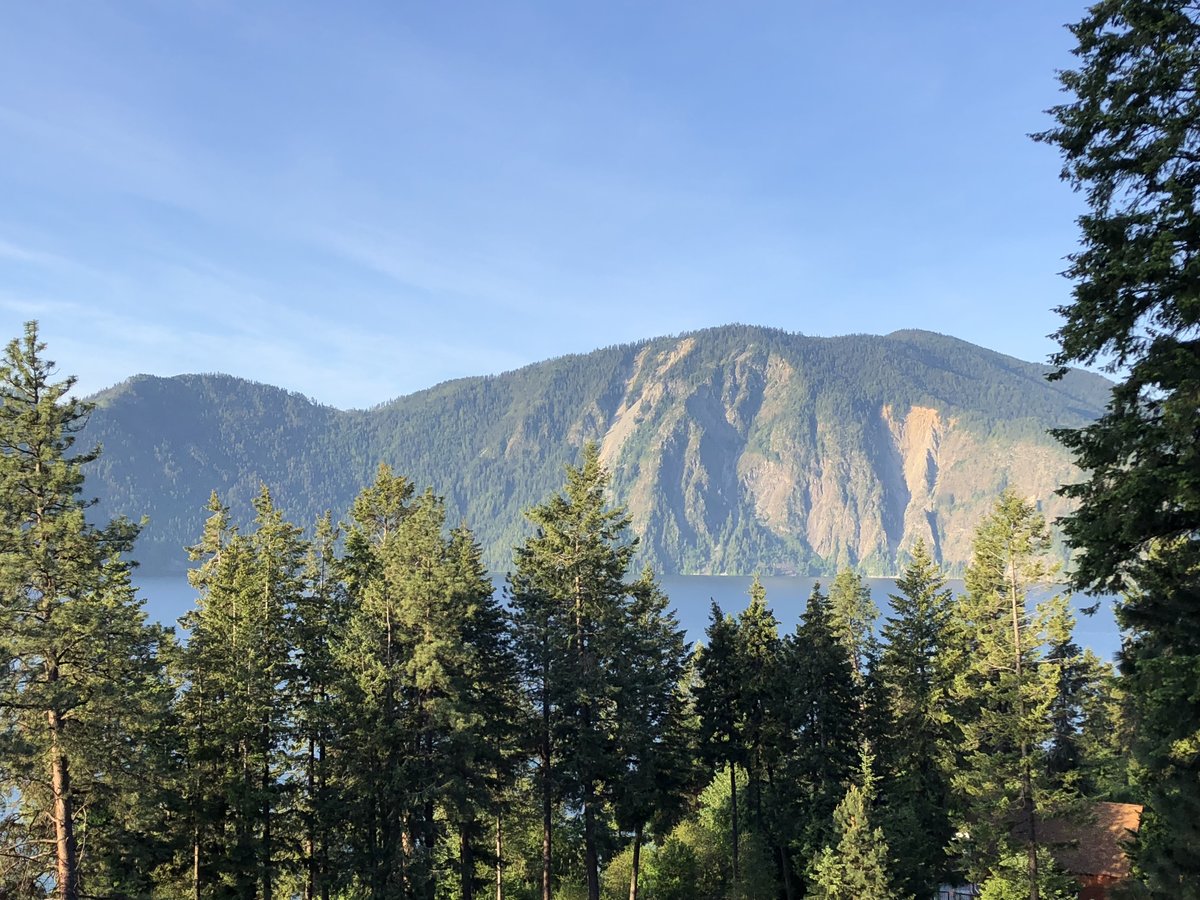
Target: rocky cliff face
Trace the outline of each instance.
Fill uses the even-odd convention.
[[[156,515],[144,542],[152,569],[180,558],[178,548],[196,539],[209,489],[219,488],[236,510],[245,508],[261,480],[271,486],[282,504],[303,521],[327,507],[341,513],[381,460],[442,492],[477,531],[497,572],[507,568],[512,546],[528,532],[520,512],[560,484],[562,465],[575,459],[584,440],[597,440],[614,477],[615,498],[628,506],[645,558],[661,571],[693,573],[823,573],[848,564],[875,575],[893,573],[914,541],[922,538],[949,568],[964,566],[975,525],[1005,486],[1034,499],[1051,519],[1066,510],[1055,489],[1078,474],[1046,429],[1077,426],[1098,414],[1109,391],[1106,380],[1079,372],[1050,384],[1041,368],[942,336],[920,332],[824,339],[738,325],[551,361],[501,376],[452,382],[363,413],[329,410],[272,388],[222,378],[136,379],[105,394],[92,426],[95,436],[122,454],[98,467],[89,489],[105,498],[104,512]],[[171,411],[186,407],[195,413],[183,420]],[[166,396],[173,410],[155,410]]]
[[[755,546],[771,572],[827,570],[832,566],[855,565],[877,575],[895,572],[897,560],[920,538],[949,566],[960,567],[968,560],[973,529],[1000,491],[1008,486],[1037,501],[1050,519],[1067,511],[1055,489],[1079,475],[1064,452],[1046,435],[966,423],[951,411],[914,403],[872,402],[848,417],[814,394],[812,379],[785,356],[754,347],[701,367],[685,365],[697,345],[694,337],[646,347],[637,354],[618,407],[604,430],[600,449],[642,539],[657,555],[672,556],[672,548],[687,548],[678,558],[682,568],[699,573],[743,572]]]

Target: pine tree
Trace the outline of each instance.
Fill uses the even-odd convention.
[[[738,655],[738,627],[735,619],[722,611],[715,599],[711,605],[709,625],[706,630],[706,644],[697,649],[695,703],[699,718],[699,748],[702,757],[714,771],[724,767],[728,769],[730,796],[730,852],[733,882],[737,883],[740,875],[739,845],[740,841],[737,790],[737,766],[745,764],[747,756],[743,739],[739,711],[742,707],[741,686]]]
[[[333,649],[339,676],[337,700],[343,726],[335,741],[334,775],[346,807],[345,866],[360,888],[375,898],[410,897],[413,886],[407,864],[413,848],[409,813],[413,798],[411,747],[413,725],[405,691],[408,654],[402,629],[399,598],[388,583],[403,573],[387,571],[386,560],[395,553],[403,524],[412,513],[413,486],[409,480],[381,464],[373,484],[360,492],[353,505],[339,575],[346,587],[350,609],[345,629]]]
[[[736,670],[739,681],[739,729],[745,746],[748,781],[749,806],[754,826],[760,830],[763,826],[763,784],[769,767],[773,765],[779,738],[774,719],[782,698],[781,671],[781,643],[778,632],[779,623],[766,601],[766,591],[756,574],[750,588],[750,603],[737,619]]]
[[[307,548],[298,527],[286,521],[264,485],[254,503],[256,515],[252,534],[242,535],[229,522],[228,511],[214,494],[205,533],[192,554],[202,564],[189,575],[200,594],[196,608],[184,619],[192,634],[182,655],[180,715],[189,731],[189,807],[193,825],[193,892],[198,896],[217,887],[243,898],[274,896],[280,873],[291,863],[284,851],[290,811],[289,786],[286,781],[293,724],[292,689],[293,609],[304,591],[303,572]]]
[[[247,757],[257,781],[247,797],[253,797],[258,806],[254,830],[258,843],[259,896],[264,900],[273,898],[280,870],[288,865],[284,852],[292,801],[290,784],[284,780],[290,765],[291,736],[295,726],[295,706],[288,702],[296,672],[293,666],[295,607],[306,591],[304,576],[308,546],[299,527],[286,520],[264,484],[254,502],[254,532],[248,537],[251,557],[246,600],[248,636],[243,654],[245,677],[243,715],[255,725],[258,733]]]
[[[1050,540],[1044,521],[1031,505],[1009,491],[998,499],[992,513],[976,530],[971,564],[966,573],[966,592],[955,607],[951,638],[958,661],[954,687],[955,710],[963,737],[963,752],[953,784],[965,799],[968,831],[978,852],[969,872],[979,882],[1005,857],[1011,840],[1017,840],[1027,857],[1029,900],[1039,900],[1038,821],[1053,805],[1045,775],[1043,748],[1051,735],[1050,709],[1058,678],[1057,668],[1042,663],[1044,645],[1037,621],[1028,614],[1030,589],[1052,583],[1053,569],[1045,562]],[[1037,619],[1045,617],[1045,605],[1038,610]]]
[[[123,519],[99,529],[86,522],[83,466],[99,457],[99,450],[75,452],[74,442],[92,407],[70,396],[74,378],[54,382],[55,364],[44,357],[35,322],[29,322],[22,339],[9,342],[0,363],[0,803],[9,845],[2,850],[31,858],[17,878],[50,879],[63,900],[83,897],[85,876],[96,890],[143,894],[149,873],[136,868],[156,862],[140,850],[119,861],[111,852],[150,824],[140,821],[138,784],[155,785],[162,776],[152,770],[150,752],[134,742],[149,733],[155,716],[168,719],[158,651],[168,636],[148,626],[130,582],[128,554],[139,529]],[[96,817],[82,820],[83,804],[94,799]]]
[[[890,718],[885,734],[879,737],[888,808],[881,822],[898,857],[897,869],[906,891],[920,897],[930,896],[949,873],[946,849],[954,835],[950,812],[949,755],[954,742],[955,729],[945,712],[952,683],[944,655],[953,600],[943,575],[920,540],[912,549],[912,559],[897,582],[898,592],[890,595],[892,611],[881,630],[884,640],[879,669]]]
[[[408,877],[421,895],[434,898],[448,853],[440,845],[443,819],[448,818],[457,831],[459,885],[465,898],[473,895],[475,885],[474,862],[479,814],[496,812],[497,779],[506,771],[515,725],[515,669],[505,634],[503,613],[492,597],[492,586],[483,569],[474,537],[465,527],[445,536],[445,502],[428,490],[410,506],[383,561],[382,575],[388,592],[395,598],[399,639],[406,660],[402,685],[410,725],[408,755],[413,790],[405,831],[411,832],[413,848],[407,855]]]
[[[582,812],[584,865],[589,900],[599,900],[599,819],[605,793],[620,770],[611,735],[616,721],[616,699],[621,685],[612,665],[627,637],[627,605],[632,590],[624,581],[637,541],[628,536],[629,519],[623,510],[610,508],[605,497],[610,477],[601,464],[595,443],[585,446],[580,466],[568,468],[564,490],[526,513],[538,532],[515,550],[516,570],[510,578],[510,593],[521,638],[518,644],[525,676],[538,698],[543,721],[540,736],[544,808],[549,809],[555,788]],[[551,886],[550,821],[545,816],[543,896],[548,900]],[[553,743],[562,748],[557,757],[552,755]]]
[[[445,517],[443,501],[428,490],[414,502],[383,557],[382,587],[394,605],[396,632],[403,664],[399,684],[407,730],[405,747],[410,773],[410,794],[404,808],[404,838],[408,876],[418,894],[432,899],[437,885],[437,809],[446,773],[448,745],[459,713],[457,675],[466,664],[458,631],[443,536]]]
[[[452,606],[459,617],[459,637],[463,644],[465,665],[457,675],[459,682],[459,713],[455,720],[448,763],[447,806],[459,829],[460,897],[471,900],[476,890],[476,859],[489,856],[479,848],[486,823],[496,823],[495,841],[503,843],[498,829],[507,787],[511,784],[524,757],[518,741],[522,722],[516,659],[512,646],[507,614],[494,597],[493,587],[483,564],[480,545],[465,524],[452,532],[447,548]],[[496,848],[494,861],[499,872],[503,846]]]
[[[1129,712],[1130,702],[1126,687],[1127,678],[1120,676],[1111,663],[1104,662],[1085,650],[1083,667],[1088,674],[1087,686],[1081,697],[1082,717],[1078,739],[1082,764],[1080,791],[1096,799],[1120,802],[1139,802],[1141,796],[1135,793],[1132,784],[1132,750],[1134,739],[1132,718]]]
[[[1041,664],[1052,670],[1055,688],[1048,712],[1050,723],[1050,735],[1045,762],[1048,775],[1054,784],[1079,789],[1083,765],[1081,740],[1085,695],[1097,673],[1074,639],[1075,620],[1066,598],[1060,596],[1048,601],[1043,617],[1045,657]]]
[[[693,778],[694,735],[689,727],[688,707],[682,690],[688,651],[683,632],[652,572],[647,567],[633,587],[627,625],[628,639],[619,649],[618,671],[622,682],[617,701],[618,732],[617,743],[622,765],[614,794],[618,823],[633,835],[628,900],[638,900],[643,834],[648,824],[657,825],[661,832],[674,823],[681,812],[685,792]]]
[[[328,512],[317,520],[304,565],[305,590],[298,596],[291,613],[294,655],[290,702],[295,712],[293,777],[297,785],[301,835],[300,866],[304,900],[328,899],[340,880],[331,863],[331,846],[344,824],[330,756],[341,726],[336,694],[339,675],[334,650],[344,631],[349,613],[346,591],[338,576],[336,545],[339,533]]]
[[[1051,110],[1056,126],[1036,137],[1063,152],[1063,179],[1086,196],[1088,210],[1079,219],[1080,245],[1066,274],[1075,281],[1072,303],[1063,306],[1056,364],[1098,363],[1122,377],[1103,416],[1081,429],[1056,432],[1088,477],[1062,491],[1079,504],[1063,525],[1070,544],[1078,550],[1073,583],[1078,588],[1128,595],[1118,614],[1129,635],[1121,656],[1137,719],[1135,752],[1148,795],[1137,855],[1138,864],[1156,897],[1200,898],[1200,710],[1200,478],[1200,450],[1195,425],[1200,382],[1200,276],[1195,261],[1200,250],[1200,212],[1195,201],[1200,174],[1194,124],[1200,116],[1200,11],[1192,0],[1100,0],[1072,28],[1078,65],[1059,76],[1071,100]]]
[[[750,588],[750,603],[738,618],[736,668],[740,680],[738,713],[746,760],[748,804],[751,822],[755,830],[772,849],[780,881],[789,900],[793,896],[792,867],[788,850],[790,824],[794,811],[789,808],[788,791],[779,776],[787,750],[788,714],[785,701],[787,688],[783,664],[783,644],[778,635],[779,622],[766,602],[766,590],[756,574]]]
[[[875,641],[873,630],[879,612],[871,596],[870,588],[862,577],[851,569],[843,569],[837,573],[828,595],[829,616],[832,629],[848,655],[856,680],[861,684],[865,682],[870,658],[874,655]]]
[[[883,830],[875,824],[876,779],[873,770],[873,757],[864,745],[857,779],[850,784],[833,814],[834,828],[837,839],[836,848],[827,845],[812,863],[808,896],[817,900],[843,900],[847,898],[871,898],[875,900],[904,900],[909,897],[896,888],[889,848]]]
[[[506,592],[513,614],[513,634],[520,681],[528,706],[531,710],[529,743],[535,748],[537,770],[536,781],[541,822],[540,895],[543,900],[550,900],[553,888],[554,862],[553,851],[554,809],[563,791],[555,772],[556,750],[555,733],[560,716],[559,687],[557,681],[566,645],[564,616],[567,612],[538,580],[535,572],[519,569],[509,574]]]
[[[815,584],[798,628],[784,643],[783,671],[787,673],[785,707],[789,712],[789,746],[784,781],[794,793],[790,804],[795,811],[792,840],[802,858],[810,859],[832,840],[832,814],[843,794],[843,786],[853,770],[858,753],[861,730],[862,705],[848,654],[832,629],[827,599],[819,584]]]
[[[184,741],[180,749],[185,768],[182,791],[189,822],[188,866],[193,897],[199,898],[215,889],[233,855],[226,846],[225,821],[234,775],[233,753],[225,734],[230,718],[228,709],[233,693],[227,637],[237,635],[232,626],[237,620],[229,587],[244,549],[225,507],[214,492],[208,506],[209,514],[200,541],[188,551],[193,561],[202,561],[188,573],[188,581],[199,594],[196,606],[180,620],[189,631],[188,645],[172,657],[172,675],[181,695],[175,707]]]

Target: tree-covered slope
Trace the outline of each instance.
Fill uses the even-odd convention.
[[[149,517],[137,555],[152,570],[183,566],[182,546],[195,540],[213,488],[241,514],[264,481],[290,515],[309,520],[328,507],[338,516],[381,461],[446,495],[453,517],[465,518],[483,540],[490,566],[502,572],[527,528],[520,511],[560,484],[562,468],[589,438],[599,441],[620,501],[628,504],[647,559],[665,572],[820,572],[847,563],[885,574],[917,537],[924,537],[953,568],[965,563],[971,527],[1007,485],[1039,500],[1050,517],[1064,510],[1052,491],[1076,473],[1045,429],[1089,422],[1105,404],[1110,384],[1081,371],[1049,384],[1043,366],[1026,363],[945,336],[915,331],[821,339],[747,326],[730,326],[551,360],[505,374],[448,382],[365,411],[337,411],[283,390],[223,376],[135,377],[99,395],[86,438],[102,442],[105,453],[89,474],[89,491],[102,499],[99,513]]]

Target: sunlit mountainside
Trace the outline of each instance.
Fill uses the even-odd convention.
[[[973,527],[1006,485],[1036,500],[1049,518],[1066,509],[1054,490],[1078,474],[1046,429],[1079,425],[1099,415],[1111,385],[1100,376],[1074,370],[1057,382],[1046,381],[1047,366],[1017,360],[950,337],[923,331],[821,338],[757,327],[727,326],[548,360],[505,374],[452,381],[364,410],[338,411],[282,389],[221,375],[137,376],[101,393],[83,440],[103,443],[103,457],[90,467],[88,491],[102,498],[97,515],[149,516],[136,555],[151,572],[183,568],[185,546],[196,540],[213,487],[241,518],[262,481],[289,515],[306,522],[328,507],[339,516],[381,462],[446,496],[453,514],[475,529],[494,572],[510,567],[511,548],[529,532],[521,511],[561,483],[562,469],[589,439],[599,442],[620,502],[629,508],[645,560],[665,573],[827,573],[849,564],[873,574],[891,574],[916,538],[924,538],[952,571],[966,563]]]

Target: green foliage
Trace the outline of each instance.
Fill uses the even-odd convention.
[[[230,524],[228,511],[214,494],[210,502],[211,515],[201,542],[192,549],[199,563],[189,578],[199,593],[197,607],[183,620],[190,632],[188,644],[179,654],[180,718],[189,740],[184,794],[191,833],[192,880],[199,889],[244,895],[257,889],[269,897],[280,874],[293,862],[280,839],[287,829],[280,822],[292,816],[294,799],[286,777],[291,761],[294,705],[280,700],[292,691],[296,674],[291,665],[295,605],[304,589],[305,557],[309,549],[296,526],[286,522],[264,487],[256,501],[254,529],[245,536]]]
[[[938,568],[918,543],[878,645],[871,634],[875,612],[859,576],[843,571],[830,599],[816,586],[796,632],[783,640],[759,579],[737,618],[714,604],[706,643],[689,662],[683,633],[651,569],[628,578],[638,548],[624,511],[609,505],[610,477],[590,443],[560,489],[527,513],[535,531],[517,547],[506,610],[495,598],[480,544],[466,526],[447,529],[447,501],[384,465],[353,502],[348,526],[324,513],[306,537],[262,484],[245,527],[214,491],[189,577],[198,594],[186,645],[145,624],[124,557],[137,530],[124,521],[89,526],[78,493],[93,453],[70,452],[86,408],[53,383],[32,326],[0,364],[0,763],[0,897],[252,898],[470,900],[497,880],[507,898],[627,896],[632,884],[644,899],[928,895],[936,879],[961,864],[999,898],[1024,889],[1013,859],[1033,818],[1080,794],[1137,799],[1143,777],[1155,803],[1143,847],[1161,847],[1168,829],[1184,829],[1188,784],[1122,761],[1130,727],[1123,713],[1125,685],[1135,686],[1132,705],[1152,736],[1169,730],[1162,711],[1185,720],[1192,685],[1168,653],[1160,669],[1147,655],[1123,678],[1074,646],[1070,608],[1059,596],[1028,610],[1028,590],[1047,577],[1045,525],[1027,502],[1006,493],[977,532],[966,597],[952,605]],[[706,366],[731,349],[724,335],[682,367],[743,426],[753,417],[755,380],[744,373],[712,379]],[[1180,583],[1151,558],[1141,587],[1165,598]],[[951,809],[971,831],[960,860],[945,859]],[[1062,878],[1032,845],[1044,895],[1056,896]],[[703,503],[697,509],[720,534],[740,533]],[[1155,880],[1176,877],[1149,853],[1141,863]],[[1155,752],[1186,756],[1195,750],[1183,737]],[[862,748],[870,740],[880,750],[880,780]]]
[[[907,892],[926,898],[950,876],[947,848],[954,834],[951,813],[951,765],[958,732],[946,712],[953,680],[945,656],[953,599],[940,569],[933,563],[923,542],[917,542],[912,551],[912,559],[897,582],[898,593],[891,595],[891,612],[881,630],[884,642],[879,665],[889,720],[878,746],[888,806],[880,820],[897,857],[896,870]]]
[[[784,763],[785,784],[794,813],[790,840],[802,859],[810,859],[832,840],[832,813],[841,799],[859,753],[862,707],[848,655],[833,630],[826,597],[817,583],[813,589],[799,627],[785,642],[783,668],[788,674],[785,707],[788,713],[789,735],[787,757]]]
[[[848,656],[856,678],[861,684],[864,680],[869,661],[874,654],[876,646],[873,630],[879,612],[872,599],[870,589],[863,577],[850,569],[843,568],[836,576],[831,586],[828,597],[830,622],[833,630]]]
[[[696,811],[675,826],[647,859],[646,900],[727,900],[773,896],[776,890],[775,870],[771,855],[759,836],[752,832],[741,833],[739,841],[739,871],[737,879],[733,878],[733,856],[729,838],[732,813],[730,784],[727,777],[719,774],[699,795]],[[746,796],[746,777],[741,773],[739,798]]]
[[[833,459],[862,462],[844,481],[849,511],[891,506],[893,445],[880,416],[884,404],[901,416],[913,403],[935,409],[1002,455],[1017,439],[1047,445],[1046,428],[1084,424],[1100,412],[1109,386],[1098,377],[1075,372],[1058,385],[1039,384],[1042,369],[927,331],[827,339],[743,326],[731,326],[552,360],[502,375],[453,381],[366,411],[336,411],[275,388],[215,375],[133,379],[102,394],[87,433],[110,451],[90,469],[91,490],[103,497],[100,512],[149,516],[138,552],[148,570],[182,569],[179,550],[198,534],[208,493],[216,486],[238,520],[248,517],[260,483],[269,484],[293,521],[311,522],[327,508],[342,516],[381,459],[444,496],[450,521],[467,520],[478,533],[488,571],[502,573],[511,566],[511,548],[525,539],[524,505],[557,489],[563,465],[574,462],[587,439],[601,439],[640,397],[637,427],[615,429],[625,440],[607,447],[614,499],[628,504],[642,539],[634,565],[650,564],[657,572],[766,572],[829,573],[846,564],[882,574],[897,567],[887,547],[861,560],[858,539],[839,525],[819,553],[802,537],[805,529],[766,520],[744,481],[745,466],[809,473]],[[1002,477],[983,466],[980,495],[1000,488]],[[903,524],[884,515],[878,525],[893,538]],[[797,486],[795,517],[804,515]]]
[[[740,713],[743,704],[741,678],[738,669],[738,628],[736,619],[722,611],[718,603],[713,599],[705,644],[697,649],[696,658],[697,683],[695,689],[697,709],[701,712],[699,727],[699,748],[706,761],[712,766],[745,764]]]
[[[683,735],[684,715],[677,685],[684,661],[682,634],[649,572],[634,584],[624,581],[637,544],[628,535],[629,521],[623,510],[608,507],[609,475],[600,463],[598,446],[587,444],[580,465],[568,467],[563,489],[526,513],[538,531],[515,550],[516,570],[508,577],[517,649],[525,684],[539,717],[532,742],[538,746],[546,834],[550,829],[548,810],[553,800],[563,799],[581,809],[588,896],[598,900],[604,801],[615,802],[618,815],[637,831],[654,813],[634,791],[645,790],[666,808],[686,777],[680,748],[660,748],[658,742]]]
[[[1028,860],[1024,854],[1008,854],[998,861],[993,871],[981,885],[980,900],[1027,900],[1030,896],[1030,882]],[[1038,900],[1074,900],[1078,895],[1078,886],[1071,877],[1061,871],[1048,851],[1043,848],[1038,850]]]
[[[778,634],[779,624],[766,602],[766,593],[756,576],[750,590],[750,603],[737,619],[734,676],[738,684],[738,730],[743,746],[748,776],[749,806],[754,825],[760,829],[764,826],[764,784],[772,767],[777,766],[780,735],[779,714],[784,693],[781,668],[782,645]]]
[[[681,814],[685,796],[694,781],[695,726],[683,688],[688,650],[681,627],[649,568],[633,586],[626,637],[621,647],[622,686],[617,698],[618,731],[616,741],[622,771],[614,785],[613,800],[618,824],[640,842],[644,828],[649,824],[664,832]]]
[[[875,898],[879,900],[903,900],[904,896],[894,885],[893,863],[883,829],[875,825],[876,780],[873,770],[873,757],[865,746],[862,751],[858,776],[848,787],[833,816],[837,845],[827,845],[814,859],[810,868],[807,896],[816,900],[837,900],[848,897]]]
[[[998,499],[992,515],[977,528],[973,548],[973,560],[966,577],[967,592],[957,603],[951,628],[951,657],[956,668],[952,697],[963,744],[953,781],[965,804],[963,830],[969,833],[974,847],[968,873],[981,882],[1009,851],[1015,826],[1028,836],[1037,833],[1030,823],[1054,811],[1064,802],[1047,776],[1045,752],[1054,733],[1051,713],[1061,674],[1060,660],[1044,659],[1048,628],[1061,618],[1064,601],[1057,597],[1039,604],[1032,618],[1028,610],[1030,590],[1051,584],[1053,571],[1044,558],[1050,541],[1045,524],[1032,505],[1008,491]],[[1031,854],[1038,848],[1031,838],[1022,839]],[[1060,642],[1065,634],[1060,630],[1052,633]]]
[[[61,897],[74,900],[87,890],[145,897],[156,869],[170,858],[169,835],[164,834],[166,751],[153,734],[159,721],[170,728],[169,698],[157,652],[171,641],[169,633],[148,625],[131,585],[127,558],[138,528],[119,518],[101,529],[85,522],[82,466],[97,459],[99,450],[78,452],[73,445],[92,407],[70,396],[73,378],[54,383],[55,364],[45,358],[35,323],[30,322],[22,339],[9,342],[0,361],[0,837],[0,893],[43,890],[50,873]]]
[[[1076,586],[1130,594],[1119,615],[1130,635],[1123,655],[1137,715],[1135,750],[1149,796],[1148,825],[1140,840],[1139,863],[1151,889],[1162,897],[1200,897],[1200,707],[1194,702],[1200,688],[1200,477],[1200,449],[1194,432],[1200,384],[1200,271],[1196,265],[1200,216],[1195,202],[1200,176],[1194,129],[1200,110],[1196,81],[1200,65],[1200,11],[1189,0],[1101,0],[1072,28],[1078,65],[1060,76],[1071,100],[1052,109],[1056,126],[1037,137],[1063,152],[1063,178],[1087,198],[1088,211],[1079,218],[1081,249],[1071,256],[1072,302],[1060,308],[1058,364],[1098,362],[1124,376],[1103,416],[1090,426],[1056,433],[1090,477],[1063,490],[1079,504],[1064,526],[1070,543],[1078,552]]]

